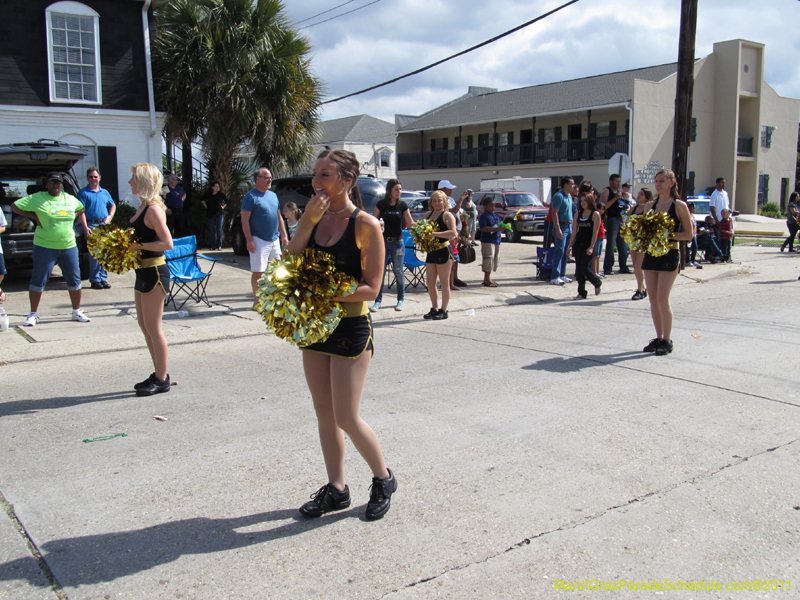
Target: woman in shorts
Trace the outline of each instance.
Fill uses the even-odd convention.
[[[656,194],[654,200],[646,204],[644,212],[651,210],[667,213],[675,223],[675,229],[669,237],[670,249],[667,254],[659,257],[646,253],[642,260],[642,265],[656,337],[643,348],[643,352],[654,352],[658,355],[664,355],[673,351],[673,344],[671,337],[673,314],[669,299],[671,290],[679,272],[680,254],[678,241],[691,241],[693,234],[692,223],[688,206],[680,198],[674,173],[670,170],[662,169],[656,174],[655,181]]]
[[[386,466],[379,442],[373,430],[360,416],[360,404],[373,349],[371,318],[367,306],[379,293],[385,260],[384,243],[378,219],[363,211],[358,186],[359,162],[353,153],[342,150],[325,150],[315,163],[312,184],[315,194],[308,202],[295,234],[286,249],[287,253],[299,254],[309,247],[328,254],[333,258],[336,269],[355,278],[359,283],[354,293],[334,300],[341,303],[346,314],[326,341],[302,347],[304,370],[316,413],[320,439],[328,480],[299,510],[305,517],[318,517],[327,512],[345,509],[351,504],[349,488],[345,483],[344,468],[345,432],[370,468],[373,475],[370,495],[366,510],[366,520],[381,519],[390,508],[391,497],[397,488],[396,477]]]
[[[138,396],[147,396],[158,393],[169,392],[171,383],[167,372],[168,360],[167,342],[162,330],[162,319],[164,302],[169,286],[169,272],[163,252],[173,247],[172,237],[167,226],[165,205],[160,195],[163,179],[160,169],[152,164],[140,163],[131,167],[132,176],[129,182],[132,192],[142,202],[129,222],[134,229],[137,241],[130,245],[129,249],[141,251],[142,266],[135,270],[135,302],[138,323],[143,333],[155,370],[148,378],[134,386]]]
[[[450,297],[450,273],[454,259],[449,241],[457,236],[456,221],[455,217],[447,208],[448,204],[446,194],[438,189],[432,193],[429,203],[430,212],[424,217],[436,223],[438,230],[432,234],[448,244],[442,249],[427,253],[426,258],[426,281],[432,306],[430,311],[424,317],[425,319],[440,320],[448,318],[447,309]],[[440,309],[436,285],[437,277],[441,286],[442,296],[442,304]]]

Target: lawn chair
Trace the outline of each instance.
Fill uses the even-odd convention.
[[[180,310],[189,299],[193,300],[197,303],[203,302],[210,307],[206,292],[206,287],[215,262],[221,260],[196,253],[196,236],[188,236],[173,240],[173,248],[164,252],[170,274],[170,288],[165,301],[165,307],[171,302],[175,311]],[[198,258],[211,261],[211,267],[208,272],[204,272],[199,268]],[[177,294],[184,291],[187,295],[179,307],[177,305]]]
[[[554,247],[544,249],[541,247],[537,247],[537,263],[536,261],[537,270],[536,277],[540,280],[550,280],[552,273],[552,264]]]

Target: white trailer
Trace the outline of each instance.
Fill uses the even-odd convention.
[[[488,179],[481,180],[480,185],[480,191],[501,190],[527,191],[533,193],[545,204],[549,204],[551,196],[551,192],[552,182],[550,178],[530,178],[514,177],[512,178]]]

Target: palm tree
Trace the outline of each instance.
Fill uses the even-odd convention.
[[[201,137],[204,156],[213,166],[213,175],[226,193],[230,193],[231,173],[237,151],[249,145],[260,163],[278,171],[293,171],[301,168],[309,159],[319,122],[319,109],[322,86],[310,73],[308,56],[311,44],[290,28],[279,0],[172,0],[157,11],[156,20],[158,31],[154,49],[161,97],[167,113],[166,130],[168,137],[189,141]]]

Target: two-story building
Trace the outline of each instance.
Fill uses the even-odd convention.
[[[362,175],[370,175],[380,178],[389,179],[395,177],[396,169],[395,140],[395,126],[391,123],[365,114],[341,118],[321,122],[319,141],[315,145],[315,156],[324,149],[341,149],[353,152],[359,160]]]
[[[3,4],[6,35],[0,36],[0,143],[29,142],[44,138],[75,144],[89,151],[87,158],[73,168],[82,186],[86,184],[85,169],[96,164],[102,173],[102,185],[114,196],[138,205],[127,184],[132,163],[147,162],[161,166],[164,113],[156,110],[151,59],[151,42],[153,31],[153,2],[149,0],[84,0],[80,1],[5,0]]]
[[[420,116],[396,115],[398,175],[406,189],[435,189],[440,179],[448,179],[461,188],[479,188],[481,180],[519,176],[559,178],[565,175],[591,180],[599,190],[608,185],[609,159],[616,153],[628,154],[633,164],[631,181],[635,192],[642,187],[651,187],[656,170],[671,166],[677,63],[669,64],[504,91],[470,86],[467,94]],[[715,44],[712,54],[696,61],[693,106],[693,127],[689,161],[690,193],[701,193],[724,176],[733,206],[743,213],[755,213],[758,205],[769,200],[780,204],[794,188],[800,100],[780,97],[763,79],[765,45],[740,39]]]

